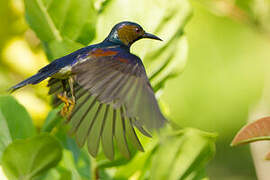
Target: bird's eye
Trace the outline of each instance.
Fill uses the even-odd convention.
[[[135,29],[138,34],[140,31],[140,30],[141,29],[137,28]]]

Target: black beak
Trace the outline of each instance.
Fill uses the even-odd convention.
[[[149,33],[145,33],[143,36],[143,38],[148,38],[162,41],[163,40],[158,37],[154,35]]]

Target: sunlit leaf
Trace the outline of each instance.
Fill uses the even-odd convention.
[[[61,57],[70,53],[78,49],[83,47],[83,45],[79,43],[67,39],[63,39],[62,41],[53,40],[49,42],[44,41],[42,42],[44,47],[44,49],[46,53],[49,60],[53,60],[57,58]]]
[[[123,166],[118,169],[115,174],[115,178],[122,179],[133,177],[138,177],[138,179],[151,179],[155,180],[164,179],[200,179],[197,177],[205,177],[205,166],[208,161],[212,158],[215,152],[215,144],[216,134],[208,133],[194,129],[187,128],[179,131],[172,134],[167,132],[163,134],[162,138],[158,141],[154,141],[147,145],[147,149],[145,153],[140,153],[136,154],[134,158],[130,162]]]
[[[43,0],[24,0],[25,4],[27,22],[44,44],[48,57],[52,59],[59,57],[71,52],[81,46],[80,44],[87,45],[94,37],[95,33],[96,15],[97,13],[94,7],[93,1],[85,0],[56,0],[58,1],[50,0],[51,1]]]
[[[128,163],[126,163],[126,165],[119,167],[116,172],[114,178],[118,179],[131,177],[132,176],[137,173],[140,174],[141,177],[143,177],[148,170],[149,172],[149,170],[151,166],[151,161],[156,149],[157,149],[157,145],[156,142],[155,142],[148,145],[147,146],[147,151],[143,153],[139,153]]]
[[[62,152],[62,148],[58,140],[50,135],[46,134],[42,134],[29,139],[21,140],[17,140],[10,144],[5,150],[2,157],[2,161],[3,169],[6,175],[11,179],[31,179],[34,177],[39,175],[49,169],[57,165],[57,163],[61,160]]]
[[[197,175],[196,173],[201,171],[205,166],[208,161],[212,158],[215,152],[215,143],[216,135],[214,134],[208,133],[194,129],[188,129],[181,130],[173,135],[165,137],[161,142],[153,158],[151,170],[150,175],[150,179],[156,179],[154,180],[165,179],[169,180],[188,179],[194,179]]]
[[[0,134],[0,163],[1,161],[2,154],[7,145],[12,142],[12,139],[9,131],[7,122],[1,111],[0,109],[0,125],[1,129]]]
[[[0,109],[8,127],[9,132],[12,139],[12,140],[25,138],[30,137],[36,134],[35,128],[32,122],[31,118],[24,107],[17,102],[12,96],[0,96]]]
[[[114,167],[122,166],[130,162],[131,161],[127,159],[120,155],[119,155],[112,161],[105,158],[107,157],[102,158],[102,160],[98,159],[98,162],[97,167],[101,169],[104,169]]]
[[[265,140],[270,140],[270,117],[266,117],[259,119],[243,127],[237,134],[234,138],[231,144],[233,146],[248,143],[256,141]]]

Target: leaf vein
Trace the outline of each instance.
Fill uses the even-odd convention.
[[[56,39],[56,40],[61,41],[63,40],[58,29],[56,27],[53,21],[47,11],[45,6],[42,2],[41,0],[37,0],[38,6],[39,6],[41,10],[44,14],[49,26],[51,29]]]

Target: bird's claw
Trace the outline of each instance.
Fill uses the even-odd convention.
[[[69,98],[65,95],[67,94],[65,93],[61,94],[57,94],[57,96],[64,104],[63,108],[61,110],[61,112],[60,112],[63,117],[69,117],[75,105],[75,100],[73,98]]]

